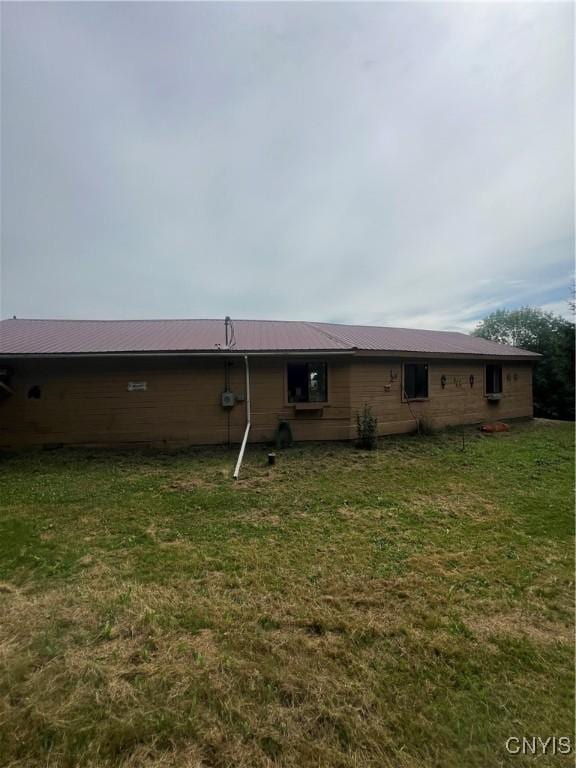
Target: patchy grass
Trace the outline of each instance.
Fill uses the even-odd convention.
[[[65,451],[1,457],[0,582],[0,765],[13,767],[180,766],[190,768],[331,766],[345,768],[479,768],[532,765],[534,758],[507,755],[503,746],[508,736],[571,736],[573,692],[573,433],[571,425],[534,422],[513,426],[511,433],[486,436],[466,429],[466,451],[460,451],[461,432],[383,439],[377,452],[363,453],[348,445],[309,445],[280,452],[276,468],[265,467],[265,449],[250,447],[240,482],[230,481],[235,454],[224,449],[123,453]],[[573,757],[539,756],[538,765],[572,765]]]

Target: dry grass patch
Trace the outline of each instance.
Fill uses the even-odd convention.
[[[572,647],[574,642],[574,625],[564,625],[558,622],[554,623],[544,621],[532,613],[524,613],[517,611],[490,615],[480,615],[472,617],[465,617],[464,621],[471,631],[482,639],[490,638],[495,635],[501,635],[519,638],[526,638],[537,643],[559,643],[564,644],[568,647]]]

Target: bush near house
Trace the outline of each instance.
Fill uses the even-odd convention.
[[[533,758],[506,755],[505,742],[510,736],[573,734],[573,434],[569,424],[549,423],[515,425],[509,433],[486,436],[469,427],[463,453],[461,431],[384,439],[378,452],[360,453],[348,444],[301,445],[279,454],[277,467],[266,467],[266,448],[249,447],[239,483],[229,478],[236,455],[224,449],[127,453],[58,451],[1,458],[2,513],[0,520],[0,764],[14,768],[178,766],[182,768],[267,767],[477,768],[532,765]],[[568,767],[574,757],[546,756],[538,764]]]
[[[368,450],[376,449],[378,436],[377,419],[374,415],[370,405],[364,404],[362,411],[356,414],[357,425],[358,443],[359,447]]]

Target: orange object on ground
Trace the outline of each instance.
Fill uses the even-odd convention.
[[[507,432],[511,429],[508,424],[501,422],[494,422],[496,423],[485,424],[481,425],[481,431],[486,433],[503,432]]]

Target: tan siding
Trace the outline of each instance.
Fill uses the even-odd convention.
[[[39,443],[160,442],[167,440],[190,442],[224,441],[225,422],[222,418],[218,398],[223,386],[223,368],[221,360],[202,367],[188,363],[177,368],[172,362],[153,366],[143,363],[130,369],[123,361],[81,361],[73,362],[60,363],[17,364],[13,385],[17,394],[0,405],[0,439],[2,443],[9,442]],[[148,389],[144,392],[127,392],[128,381],[147,381]],[[27,391],[34,383],[42,387],[42,399],[32,400],[27,398]]]
[[[415,428],[415,419],[426,419],[434,428],[462,423],[475,423],[500,419],[532,416],[532,372],[530,364],[503,363],[503,388],[502,399],[496,404],[491,404],[486,398],[484,392],[484,364],[474,361],[445,361],[437,360],[429,362],[429,399],[424,401],[413,401],[409,404],[402,401],[402,361],[389,359],[357,360],[352,369],[351,399],[353,412],[359,410],[365,402],[371,404],[378,419],[380,434],[409,431]],[[446,385],[442,389],[441,376],[446,375]],[[474,385],[470,387],[470,375],[474,375]]]
[[[220,406],[220,395],[224,388],[224,359],[160,358],[138,361],[123,359],[40,361],[14,361],[14,396],[0,402],[0,446],[12,446],[54,443],[77,444],[147,443],[160,444],[220,444],[228,441],[228,420],[231,443],[241,442],[245,426],[245,403],[239,403],[229,413]],[[401,400],[401,361],[381,358],[328,358],[328,404],[319,412],[299,412],[286,402],[285,361],[279,358],[251,358],[252,419],[251,442],[272,441],[279,419],[290,421],[295,440],[349,439],[355,437],[355,415],[365,402],[371,403],[378,418],[380,434],[412,430],[415,424],[407,404]],[[532,415],[531,365],[527,364],[503,364],[503,398],[497,406],[490,405],[484,396],[484,365],[476,362],[434,361],[430,363],[429,401],[410,404],[414,414],[435,426]],[[238,394],[245,394],[244,360],[236,358],[230,368],[230,388]],[[146,392],[127,392],[128,381],[148,381]],[[42,388],[41,400],[27,399],[27,392],[35,384]],[[445,389],[440,386],[442,373],[448,378]],[[470,373],[476,378],[473,389],[469,385]]]
[[[257,441],[265,441],[273,438],[279,419],[289,421],[295,440],[346,439],[349,433],[350,407],[350,362],[333,359],[328,361],[328,405],[324,406],[321,412],[297,412],[294,407],[286,402],[285,360],[277,359],[256,359],[251,364],[253,428],[252,440]]]
[[[246,422],[245,403],[238,403],[229,413],[219,405],[221,393],[224,389],[224,360],[191,359],[138,362],[108,360],[14,362],[14,396],[0,403],[0,446],[54,443],[79,444],[119,443],[218,444],[227,442],[230,419],[230,441],[241,442]],[[279,418],[290,421],[296,440],[347,438],[349,430],[349,364],[340,360],[329,361],[329,403],[320,414],[296,414],[294,407],[286,404],[285,389],[285,362],[280,359],[252,359],[250,363],[251,375],[252,419],[251,441],[267,441],[273,439]],[[243,359],[235,359],[230,368],[230,389],[238,394],[245,394],[245,372]],[[147,381],[147,391],[127,392],[128,381]],[[41,400],[28,399],[27,392],[34,385],[39,385],[43,391]]]

